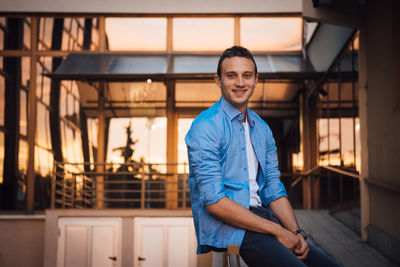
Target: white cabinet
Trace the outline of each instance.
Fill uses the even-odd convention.
[[[58,242],[57,267],[120,267],[121,252],[121,218],[101,218],[91,217],[92,218],[79,217],[71,218],[59,218],[58,228],[59,230]]]
[[[145,218],[134,218],[134,267],[194,267],[197,265],[196,249],[196,239],[192,217],[177,217],[171,218],[151,217]]]

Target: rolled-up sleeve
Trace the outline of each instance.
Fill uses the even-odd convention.
[[[271,131],[268,126],[267,129],[266,154],[265,161],[264,179],[265,181],[264,186],[260,193],[262,198],[265,205],[269,205],[273,201],[281,197],[287,197],[287,193],[283,184],[280,180],[280,172],[278,168],[277,147],[276,149],[275,141]]]
[[[199,202],[204,207],[215,203],[225,196],[225,192],[222,177],[220,158],[219,139],[214,124],[204,120],[202,121],[194,121],[188,133],[185,138],[186,146],[187,144],[190,169],[190,179],[194,179],[194,180],[199,192]]]

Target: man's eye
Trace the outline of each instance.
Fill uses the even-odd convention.
[[[229,78],[233,78],[235,76],[232,74],[227,74],[228,79]]]

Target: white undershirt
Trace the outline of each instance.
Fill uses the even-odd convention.
[[[256,181],[258,168],[258,161],[253,148],[250,137],[249,126],[247,118],[246,121],[241,123],[244,125],[246,140],[247,164],[248,163],[249,184],[250,188],[250,206],[261,206],[261,200],[258,194],[258,191],[259,187]]]

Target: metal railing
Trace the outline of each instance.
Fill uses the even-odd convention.
[[[295,199],[295,202],[304,204],[295,206],[298,208],[305,207],[304,201],[309,202],[309,207],[314,208],[326,208],[332,211],[341,210],[360,205],[359,204],[360,198],[360,187],[359,183],[360,175],[351,171],[334,166],[317,166],[307,171],[296,174],[282,174],[281,180],[285,183],[290,198]],[[306,199],[304,199],[302,186],[307,182],[306,187],[309,191]],[[318,196],[313,192],[315,189],[319,192]]]
[[[163,164],[155,163],[136,162],[122,163],[77,163],[55,162],[53,172],[51,194],[51,208],[156,208],[186,208],[190,207],[190,196],[188,182],[188,163],[182,163]]]
[[[51,191],[51,208],[137,208],[141,209],[154,208],[166,209],[187,208],[191,207],[188,180],[188,163],[161,164],[138,162],[120,163],[75,163],[55,162],[53,172]],[[336,167],[328,166],[319,166],[303,173],[281,173],[281,179],[285,185],[292,203],[297,208],[303,208],[303,201],[313,201],[312,206],[318,208],[327,208],[333,210],[342,209],[350,205],[357,205],[359,200],[359,175]],[[319,196],[316,204],[314,199],[305,200],[303,196],[303,183],[311,183],[319,179]],[[310,186],[311,191],[316,187]]]

